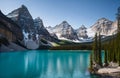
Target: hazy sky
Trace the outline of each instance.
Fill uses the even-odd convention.
[[[73,26],[73,28],[79,28],[82,24],[88,27],[89,27],[95,23],[97,19],[104,17],[109,19],[113,21],[117,18],[116,17],[115,15],[117,11],[117,9],[120,5],[120,0],[0,0],[0,8],[4,14],[7,14],[13,10],[19,7],[23,4],[28,8],[30,12],[33,17],[33,18],[40,17],[42,19],[45,26],[54,26],[61,23],[61,22],[65,20],[68,21],[69,24]]]

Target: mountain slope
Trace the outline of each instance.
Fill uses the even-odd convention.
[[[87,34],[87,30],[86,32],[87,28],[83,25],[77,29],[76,32],[79,39],[83,38],[81,39],[87,39],[88,38]]]
[[[57,25],[54,27],[50,29],[50,26],[48,30],[50,33],[55,33],[59,39],[73,40],[78,40],[77,34],[76,33],[72,27],[70,27],[72,26],[68,24],[67,21],[63,21],[61,24]]]
[[[98,19],[95,24],[94,23],[88,31],[87,29],[89,35],[91,33],[89,32],[94,33],[99,33],[99,31],[101,35],[103,35],[108,36],[113,34],[115,32],[113,31],[115,27],[113,26],[113,22],[105,18],[100,18],[102,19]]]
[[[54,37],[52,37],[45,27],[44,27],[42,19],[41,19],[38,17],[34,19],[34,21],[35,33],[39,35],[40,37],[41,35],[43,39],[44,38],[47,40],[54,41]]]
[[[6,37],[8,40],[13,41],[19,40],[23,40],[23,38],[22,29],[13,21],[9,18],[7,17],[0,11],[0,34]]]
[[[6,16],[8,17],[15,21],[24,31],[28,33],[33,32],[34,32],[34,23],[33,19],[26,6],[22,5],[21,7],[13,11]]]

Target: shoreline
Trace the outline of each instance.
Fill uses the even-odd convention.
[[[91,74],[98,75],[102,78],[120,78],[120,66],[118,67],[107,67],[101,68],[96,71],[92,72],[94,71],[90,71]]]

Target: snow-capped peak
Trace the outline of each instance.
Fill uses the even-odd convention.
[[[83,25],[79,27],[80,28],[76,30],[77,35],[79,39],[83,38],[84,39],[88,38],[87,31],[86,30],[87,28]]]
[[[83,25],[80,26],[82,27],[78,28],[82,30],[87,29],[84,25]]]

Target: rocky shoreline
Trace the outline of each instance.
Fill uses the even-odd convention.
[[[97,66],[99,65],[95,65],[98,67],[94,67],[92,71],[90,71],[92,75],[93,74],[100,76],[100,78],[120,78],[120,66],[116,63],[111,62],[111,63],[108,64],[110,65],[103,67],[101,67],[101,68]],[[97,69],[97,70],[94,69],[98,68]]]

